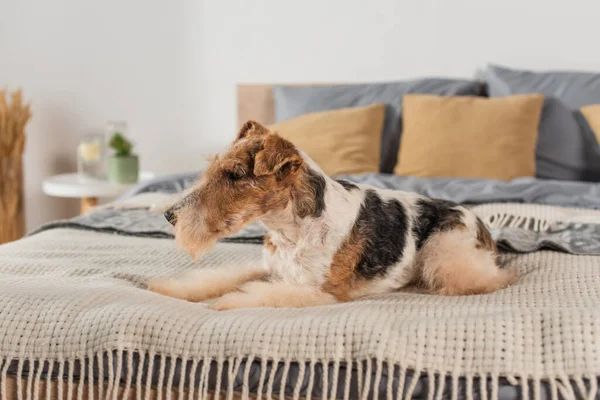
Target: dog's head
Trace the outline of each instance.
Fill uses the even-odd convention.
[[[209,248],[219,239],[239,230],[246,224],[256,220],[271,212],[284,210],[290,205],[294,196],[298,197],[306,188],[306,170],[303,157],[294,145],[256,122],[248,121],[242,127],[232,145],[224,152],[213,157],[200,180],[185,197],[165,212],[165,218],[175,227],[175,234],[178,244],[194,256],[198,253]],[[294,206],[299,215],[308,212],[302,208],[310,208],[310,202],[303,201]]]

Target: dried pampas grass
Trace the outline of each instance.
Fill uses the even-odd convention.
[[[10,104],[7,100],[8,91],[5,89],[0,91],[0,243],[15,240],[23,236],[25,228],[25,222],[23,208],[23,179],[22,158],[25,148],[26,139],[25,132],[25,127],[31,116],[30,105],[23,105],[22,91],[18,90],[10,94]]]

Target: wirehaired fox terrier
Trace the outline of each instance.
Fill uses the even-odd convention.
[[[253,120],[243,125],[231,147],[213,158],[201,179],[181,200],[165,212],[166,219],[174,226],[176,242],[194,256],[210,248],[216,241],[237,231],[250,222],[260,220],[268,230],[264,243],[264,260],[261,266],[241,266],[231,269],[197,269],[175,279],[151,281],[148,289],[162,294],[195,302],[211,300],[210,308],[218,310],[252,307],[303,307],[325,305],[394,292],[408,285],[414,285],[429,293],[444,295],[466,295],[491,293],[517,281],[517,270],[498,267],[496,260],[496,246],[484,223],[469,209],[451,202],[427,198],[413,193],[378,189],[328,177],[309,157],[291,143]]]

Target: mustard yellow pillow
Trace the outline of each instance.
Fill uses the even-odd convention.
[[[396,175],[408,175],[422,177],[463,177],[508,180],[519,177],[535,177],[535,154],[540,116],[544,97],[538,94],[491,98],[460,96],[448,97],[444,96],[411,94],[404,96],[403,109],[403,130],[399,154],[399,160],[394,171]]]
[[[330,176],[345,174],[357,174],[377,172],[379,168],[380,154],[380,145],[385,112],[385,104],[375,104],[364,107],[348,108],[323,112],[318,112],[307,114],[269,126],[270,129],[291,142],[306,153],[310,157]]]
[[[590,127],[594,133],[599,143],[600,143],[600,104],[593,105],[583,106],[580,110],[586,119]]]

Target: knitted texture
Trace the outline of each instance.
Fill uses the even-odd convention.
[[[56,364],[70,385],[75,378],[67,366],[75,360],[85,365],[104,361],[103,354],[110,354],[108,362],[120,366],[127,353],[138,352],[149,361],[161,356],[159,383],[170,393],[175,369],[165,367],[165,358],[178,358],[191,367],[179,372],[184,376],[195,376],[200,362],[218,369],[217,379],[221,379],[223,368],[235,376],[242,360],[276,361],[288,365],[292,362],[310,365],[324,361],[334,365],[370,360],[358,385],[365,398],[387,368],[398,367],[402,377],[408,370],[432,376],[431,385],[435,385],[434,373],[451,376],[453,389],[460,377],[466,377],[467,387],[479,376],[492,379],[492,389],[501,376],[521,385],[537,399],[541,380],[549,381],[553,395],[574,398],[596,392],[596,377],[600,372],[600,257],[543,251],[527,254],[502,254],[501,264],[518,267],[522,276],[516,285],[489,295],[452,297],[419,294],[407,291],[356,302],[303,309],[248,309],[220,312],[208,310],[204,304],[189,303],[152,293],[143,288],[150,277],[175,275],[192,268],[221,265],[239,268],[261,258],[261,247],[252,244],[220,243],[195,265],[188,256],[178,251],[173,240],[124,236],[70,229],[51,229],[0,247],[0,357],[4,361],[0,370],[0,393],[6,393],[6,373],[10,361]],[[600,215],[594,212],[533,206],[501,205],[474,209],[485,219],[498,213],[550,219]],[[119,371],[109,370],[108,384],[100,397],[117,395]],[[279,393],[279,387],[274,387],[275,376],[262,369],[265,394]],[[142,389],[151,383],[139,373],[127,375],[129,385]],[[200,383],[190,399],[208,391],[208,368],[200,373]],[[397,386],[397,391],[410,398],[416,379]],[[322,379],[338,385],[335,371]],[[39,381],[42,375],[34,368],[29,374]],[[441,395],[443,388],[435,387],[428,393]],[[567,381],[578,382],[578,395]],[[310,376],[315,371],[308,367],[300,373]],[[299,388],[295,387],[291,397],[298,398]],[[394,395],[390,379],[388,395]]]

